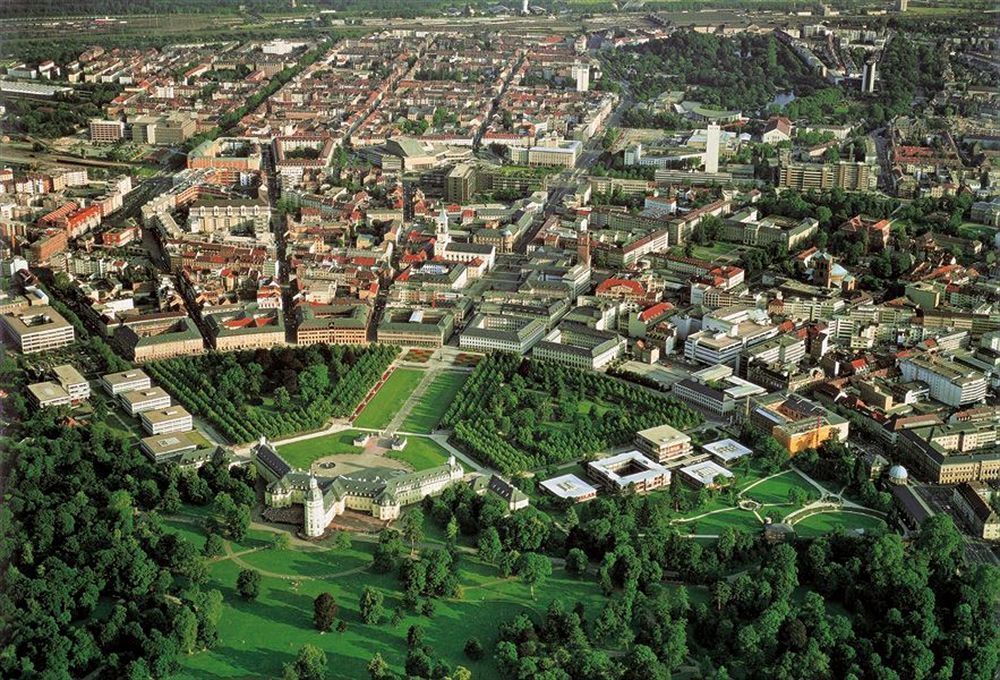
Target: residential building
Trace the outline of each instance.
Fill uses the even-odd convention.
[[[822,163],[784,160],[779,164],[779,187],[795,189],[801,191],[838,188],[847,191],[869,191],[873,192],[877,189],[878,165],[861,162],[841,161],[830,163]]]
[[[71,402],[68,392],[60,385],[54,382],[48,381],[28,385],[27,388],[31,402],[39,408],[48,407],[69,406]]]
[[[992,491],[984,483],[977,481],[971,481],[962,483],[955,487],[952,494],[952,505],[960,514],[975,537],[987,540],[1000,540],[1000,515],[993,508],[989,500]]]
[[[898,363],[905,381],[919,381],[927,384],[932,398],[949,406],[957,407],[985,400],[988,384],[985,375],[951,359],[943,358],[938,355],[909,356]]]

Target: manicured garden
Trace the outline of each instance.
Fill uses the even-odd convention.
[[[387,426],[426,374],[420,369],[404,369],[395,370],[372,398],[364,409],[354,422],[355,427],[381,429]]]
[[[357,454],[363,450],[359,447],[354,446],[353,441],[361,432],[357,430],[347,430],[340,432],[282,445],[278,447],[278,451],[291,466],[307,470],[315,460],[328,456],[343,454]]]
[[[391,458],[406,463],[413,469],[417,471],[446,464],[450,453],[430,438],[412,436],[407,438],[407,445],[402,451],[389,451],[386,455]]]
[[[790,502],[790,492],[794,489],[801,490],[801,499],[810,501],[819,499],[820,495],[818,490],[810,484],[795,470],[788,470],[776,476],[767,479],[749,488],[744,488],[743,497],[752,499],[764,504],[781,504]]]
[[[479,459],[508,475],[561,463],[631,441],[637,430],[667,424],[683,429],[695,427],[701,418],[683,404],[671,398],[657,396],[640,387],[592,372],[569,368],[557,363],[526,359],[510,353],[493,353],[480,362],[443,417],[441,425],[454,429],[454,442]]]
[[[331,416],[346,416],[354,410],[399,352],[399,348],[383,345],[366,347],[316,345],[308,348],[284,348],[275,350],[179,357],[145,364],[146,371],[191,413],[206,418],[223,436],[233,442],[249,442],[263,435],[272,439],[321,428]]]
[[[400,428],[401,431],[427,434],[433,431],[468,378],[468,373],[450,372],[442,372],[435,377],[419,400],[406,416]]]

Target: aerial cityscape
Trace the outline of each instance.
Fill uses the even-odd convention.
[[[1000,670],[1000,6],[991,0],[198,0],[4,0],[0,19],[0,678],[378,680],[996,680]]]

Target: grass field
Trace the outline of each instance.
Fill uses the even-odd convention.
[[[362,449],[353,445],[353,441],[360,431],[354,430],[347,430],[340,432],[279,446],[278,450],[288,463],[294,467],[308,469],[313,461],[326,456],[338,454],[353,454],[360,453]]]
[[[417,471],[445,464],[449,456],[449,452],[431,439],[423,437],[409,437],[405,448],[400,451],[389,451],[386,455],[391,458],[404,462]]]
[[[442,372],[434,378],[420,399],[403,421],[400,429],[405,432],[424,433],[429,433],[435,429],[441,418],[468,377],[468,373]]]
[[[691,533],[702,534],[718,534],[726,527],[733,527],[739,530],[748,531],[758,531],[762,529],[762,524],[752,512],[736,509],[716,513],[688,522],[677,524],[677,528],[682,532],[690,531],[692,524],[696,529]]]
[[[354,422],[356,427],[381,429],[388,425],[395,414],[424,377],[425,372],[418,369],[396,369],[379,390]]]
[[[721,256],[738,253],[739,249],[739,245],[717,242],[711,246],[694,245],[692,253],[694,258],[705,260],[710,262],[716,258]]]
[[[744,493],[742,497],[752,499],[765,504],[788,503],[788,494],[791,488],[800,488],[809,500],[817,500],[820,495],[817,489],[811,485],[800,475],[796,471],[792,470],[786,472],[779,476],[768,479],[754,486]]]
[[[833,511],[814,514],[794,524],[797,535],[801,537],[814,537],[826,534],[840,529],[849,530],[856,529],[873,530],[879,528],[883,529],[887,526],[884,521],[872,516],[848,511]]]
[[[533,601],[526,586],[517,579],[503,579],[494,568],[463,554],[460,581],[463,589],[461,599],[438,600],[432,619],[407,612],[401,624],[392,626],[387,615],[401,605],[400,586],[394,574],[376,575],[367,570],[371,557],[371,544],[357,540],[351,548],[337,551],[313,548],[261,549],[238,558],[244,563],[272,575],[262,575],[260,598],[250,603],[238,598],[234,587],[241,565],[226,557],[211,564],[208,587],[222,591],[225,602],[219,628],[220,642],[216,649],[181,658],[182,669],[175,677],[184,679],[270,677],[281,677],[282,665],[291,660],[303,644],[316,644],[329,655],[328,679],[349,680],[367,677],[366,665],[377,651],[400,673],[404,668],[407,628],[419,624],[435,654],[453,666],[464,665],[479,679],[499,677],[490,653],[479,663],[466,658],[462,650],[467,639],[477,637],[489,650],[494,643],[498,624],[522,612],[542,613],[552,599],[561,598],[570,606],[580,600],[587,609],[588,618],[596,617],[605,601],[592,579],[576,579],[559,567],[537,591]],[[312,627],[313,599],[322,592],[331,592],[339,606],[339,617],[348,625],[346,632],[321,634]],[[358,603],[362,589],[370,584],[385,595],[386,620],[375,626],[364,625],[359,616]],[[200,547],[202,536],[194,541]]]

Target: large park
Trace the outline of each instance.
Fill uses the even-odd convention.
[[[579,607],[586,618],[603,616],[611,577],[598,551],[583,550],[595,538],[580,528],[623,499],[609,498],[595,505],[574,506],[544,493],[537,482],[551,472],[573,470],[586,474],[585,461],[628,446],[636,429],[666,421],[693,430],[698,441],[726,434],[718,425],[710,426],[681,404],[620,380],[503,355],[446,361],[431,353],[396,355],[380,352],[335,355],[301,354],[260,364],[271,367],[252,379],[229,367],[161,365],[152,370],[158,377],[204,375],[204,385],[221,382],[248,395],[235,413],[201,411],[217,429],[245,435],[270,434],[278,452],[294,467],[332,475],[374,467],[418,471],[438,466],[456,454],[469,475],[503,472],[531,499],[532,509],[497,519],[495,526],[478,526],[466,518],[456,531],[457,508],[465,508],[471,499],[448,494],[445,505],[430,498],[378,532],[368,524],[363,531],[331,531],[321,540],[305,541],[290,527],[265,523],[255,507],[249,524],[234,537],[217,528],[217,507],[188,505],[167,519],[168,528],[197,548],[221,541],[206,558],[208,586],[223,593],[218,646],[183,658],[181,677],[244,677],[249,674],[278,675],[304,644],[313,644],[338,662],[330,666],[330,677],[362,677],[377,653],[391,669],[412,669],[414,650],[407,642],[414,627],[423,630],[424,652],[436,663],[467,668],[476,677],[495,677],[501,672],[493,659],[474,650],[480,645],[489,650],[497,643],[497,623],[523,613],[540,616],[554,599]],[[768,525],[790,526],[803,537],[884,531],[883,513],[864,506],[845,489],[820,482],[799,469],[748,456],[734,471],[733,483],[721,490],[693,490],[678,484],[646,496],[640,503],[674,539],[698,547],[695,557],[686,550],[671,558],[679,572],[697,575],[683,597],[695,602],[710,600],[710,589],[697,583],[726,571],[716,556],[701,566],[697,557],[720,549],[732,559],[734,543],[747,560],[760,561],[756,546]],[[432,593],[407,594],[406,563],[436,562],[446,560],[452,585]],[[337,627],[318,631],[313,619],[313,600],[326,592],[336,601]],[[309,430],[295,433],[285,421],[306,422],[309,411],[301,396],[332,402],[327,421],[311,420]],[[384,544],[408,538],[391,571],[383,568]],[[243,572],[255,572],[258,585],[254,598],[241,597],[238,585]],[[523,573],[524,554],[538,556],[548,564],[540,577]],[[321,361],[333,366],[329,381],[300,378]],[[281,363],[304,364],[295,383],[276,384],[284,375]],[[373,619],[361,602],[376,592],[382,614]],[[675,665],[698,668],[698,660],[683,654]],[[566,552],[567,541],[580,543],[571,556]],[[388,445],[392,438],[406,443],[398,449]],[[198,409],[197,391],[187,401]]]

